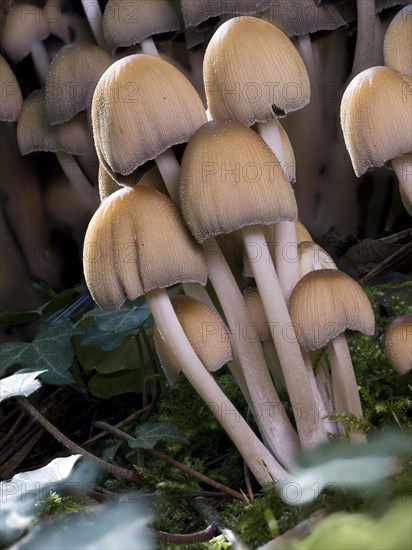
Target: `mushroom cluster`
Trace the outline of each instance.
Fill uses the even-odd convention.
[[[400,195],[407,211],[412,215],[412,87],[410,57],[396,53],[411,43],[411,5],[396,14],[381,45],[374,35],[375,2],[357,1],[357,14],[350,2],[322,3],[306,0],[305,12],[294,13],[288,2],[274,0],[205,2],[156,0],[75,2],[70,10],[64,2],[43,1],[33,5],[20,1],[8,3],[1,38],[1,137],[8,161],[18,167],[18,174],[7,171],[0,188],[8,199],[0,209],[1,221],[16,252],[10,268],[18,275],[9,285],[21,284],[21,298],[31,305],[37,301],[27,282],[30,274],[58,289],[65,260],[50,238],[54,226],[74,240],[82,256],[83,274],[92,297],[102,309],[118,309],[124,302],[144,295],[155,321],[155,345],[168,381],[173,384],[181,372],[220,422],[261,485],[282,478],[295,467],[298,449],[316,447],[331,435],[363,442],[361,400],[344,330],[374,334],[374,315],[366,293],[355,280],[338,270],[331,257],[314,241],[298,215],[316,236],[333,226],[338,229],[347,215],[349,231],[360,222],[357,214],[348,212],[335,183],[336,197],[328,203],[332,190],[313,176],[313,166],[324,176],[334,162],[348,179],[349,196],[354,193],[353,177],[390,162],[400,181]],[[227,364],[256,422],[257,435],[226,396],[213,373]],[[358,33],[351,80],[345,91],[345,29],[358,15]],[[339,133],[337,109],[331,110],[325,78],[336,85],[334,101],[340,103],[343,134]],[[29,263],[21,253],[41,245],[41,260]],[[375,42],[378,60],[385,53],[385,66],[373,66],[370,48]],[[314,363],[314,351],[322,347],[328,360]],[[24,76],[23,62],[34,71],[30,80]],[[397,356],[396,352],[388,334],[388,355]],[[168,288],[178,289],[179,297],[171,301]],[[35,157],[48,168],[36,172]],[[24,232],[16,221],[16,210],[25,225]],[[408,369],[402,356],[400,373]],[[325,227],[335,212],[337,221]],[[329,53],[336,49],[340,63]]]

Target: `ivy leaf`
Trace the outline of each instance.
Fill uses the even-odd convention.
[[[18,312],[13,312],[7,311],[0,314],[0,325],[5,326],[10,326],[18,324],[22,322],[31,321],[36,320],[40,318],[40,314],[38,311]]]
[[[36,378],[45,371],[38,371],[34,372],[18,372],[0,380],[0,402],[13,397],[23,396],[27,397],[36,391],[41,387],[41,382]]]
[[[44,373],[41,378],[46,383],[57,385],[62,385],[69,384],[73,382],[72,376],[68,371],[72,364],[73,358],[73,350],[70,338],[75,333],[73,324],[67,319],[62,319],[58,323],[45,325],[39,332],[32,343],[11,343],[1,346],[0,375],[4,374],[9,367],[14,364],[19,364],[28,369],[36,371],[41,369]]]
[[[29,343],[21,342],[6,343],[0,346],[0,378],[4,375],[8,369],[10,367],[15,364],[23,364],[24,356],[25,352],[30,345]]]
[[[150,312],[147,306],[131,306],[128,304],[118,310],[112,311],[103,311],[97,308],[86,313],[79,323],[83,322],[86,319],[93,318],[94,324],[84,331],[84,336],[82,340],[82,345],[97,345],[105,351],[110,351],[120,346],[126,338],[136,333],[137,329],[141,327],[150,316]]]
[[[153,449],[159,441],[163,441],[171,443],[179,443],[186,444],[190,442],[182,431],[175,425],[169,422],[157,422],[155,423],[147,423],[137,427],[135,434],[137,438],[133,441],[129,441],[130,447],[134,448]]]

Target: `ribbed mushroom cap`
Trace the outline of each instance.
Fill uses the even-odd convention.
[[[243,289],[242,292],[249,314],[259,336],[259,340],[262,342],[267,342],[272,340],[270,328],[263,306],[263,304],[257,288],[253,286],[248,286]]]
[[[85,153],[90,146],[90,138],[88,134],[86,115],[80,114],[71,120],[61,125],[50,126],[48,122],[45,98],[42,90],[36,90],[25,98],[18,120],[17,129],[17,136],[20,150],[22,155],[25,155],[35,151],[43,151],[54,152],[63,151],[70,154],[77,155],[81,155]]]
[[[0,120],[10,122],[17,120],[23,101],[22,95],[19,84],[13,72],[4,57],[0,54],[0,81],[1,91],[0,114]]]
[[[181,6],[186,27],[195,27],[210,18],[219,16],[223,14],[235,14],[239,15],[252,14],[256,14],[262,12],[270,6],[271,0],[206,0],[198,1],[188,0],[180,0]]]
[[[15,2],[8,11],[1,39],[1,43],[6,54],[12,61],[18,62],[28,55],[33,45],[47,38],[50,32],[48,20],[42,9],[36,6],[28,4]]]
[[[297,283],[292,292],[289,306],[291,319],[295,326],[296,335],[300,345],[305,349],[314,350],[318,349],[332,340],[347,329],[360,331],[368,335],[373,335],[375,327],[375,321],[372,307],[366,294],[357,282],[344,273],[334,269],[323,269],[308,273]]]
[[[300,242],[309,241],[313,241],[313,239],[311,235],[305,226],[299,221],[301,220],[297,220],[296,223],[296,231],[297,243],[299,244]]]
[[[110,195],[100,206],[92,218],[85,235],[83,262],[86,283],[96,303],[104,309],[112,309],[120,307],[126,299],[134,300],[141,295],[156,288],[165,288],[179,283],[194,282],[205,285],[207,280],[207,272],[205,260],[201,249],[190,236],[184,224],[178,209],[167,196],[149,188],[139,185],[125,188]]]
[[[142,185],[149,187],[167,195],[168,193],[166,186],[156,165],[147,172],[137,181],[133,181],[133,183],[117,183],[104,168],[100,162],[99,164],[99,194],[101,201],[102,201],[114,192],[126,186]]]
[[[224,323],[211,308],[196,299],[186,296],[180,296],[172,300],[172,304],[182,328],[194,350],[208,371],[213,372],[219,369],[232,359],[232,351],[231,346]],[[162,365],[167,373],[170,380],[175,381],[180,370],[180,366],[176,361],[173,351],[155,325],[154,336],[155,346]]]
[[[208,106],[212,119],[236,119],[249,126],[256,122],[265,122],[275,115],[281,116],[304,107],[310,101],[310,86],[308,74],[302,59],[290,40],[282,31],[266,21],[252,17],[239,17],[225,22],[214,34],[206,50],[203,69]]]
[[[109,0],[105,8],[103,19],[103,32],[108,45],[113,52],[122,47],[126,47],[141,43],[143,39],[159,34],[172,32],[180,30],[180,23],[176,13],[172,7],[168,0],[133,0],[126,2],[123,0]]]
[[[380,13],[382,10],[396,6],[400,5],[409,4],[410,0],[375,0],[375,9],[376,13]]]
[[[261,224],[266,225],[285,220],[294,221],[297,217],[297,206],[292,188],[286,180],[277,159],[263,140],[252,130],[235,121],[212,121],[201,127],[189,141],[182,159],[180,182],[180,196],[182,213],[189,228],[197,241],[201,243],[208,237],[231,232],[246,226]]]
[[[299,0],[299,2],[288,2],[284,0],[272,0],[269,12],[265,16],[269,21],[280,29],[289,36],[295,36],[308,34],[320,31],[331,31],[347,24],[336,6],[332,5],[317,6],[313,0]]]
[[[117,61],[104,73],[95,90],[92,105],[92,116],[95,144],[99,159],[108,171],[114,175],[118,173],[125,175],[131,174],[136,168],[149,160],[155,159],[159,154],[174,145],[188,141],[190,137],[206,120],[206,114],[201,100],[195,89],[186,77],[170,64],[158,57],[142,54],[136,54]]]
[[[385,35],[384,46],[384,61],[385,65],[391,67],[404,74],[412,78],[412,3],[402,9],[394,18],[389,26]]]
[[[412,78],[408,77],[389,67],[372,67],[358,74],[349,84],[343,95],[341,105],[341,124],[346,146],[352,161],[355,174],[359,177],[370,168],[383,166],[386,162],[392,160],[412,151],[412,95],[406,91],[412,87]]]
[[[108,197],[115,192],[121,189],[123,187],[117,183],[104,168],[100,162],[99,164],[98,181],[99,195],[101,202],[102,202]]]
[[[114,61],[110,54],[95,44],[87,42],[75,42],[62,48],[55,57],[50,67],[47,77],[45,88],[45,93],[48,117],[51,124],[60,124],[69,120],[81,111],[85,110],[91,103],[95,88],[101,76]]]
[[[412,369],[412,314],[406,314],[395,319],[389,326],[385,338],[385,351],[388,358],[394,369],[402,375],[405,374]]]

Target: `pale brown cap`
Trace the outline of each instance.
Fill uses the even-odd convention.
[[[22,156],[37,151],[57,152],[61,151],[75,155],[81,155],[85,153],[90,146],[90,138],[88,132],[86,115],[80,114],[64,124],[52,126],[48,123],[45,98],[42,90],[36,90],[25,98],[18,120],[17,133],[19,146]]]
[[[124,0],[109,0],[106,5],[103,17],[103,27],[104,35],[108,45],[113,52],[122,47],[126,47],[142,43],[143,39],[159,34],[172,32],[180,30],[180,23],[176,13],[168,0],[129,0],[125,3]]]
[[[47,77],[45,88],[45,93],[48,117],[51,124],[60,124],[69,120],[77,114],[90,106],[95,88],[101,76],[114,61],[110,54],[95,44],[87,42],[75,42],[62,48],[55,57],[50,67]]]
[[[344,273],[334,269],[321,269],[307,274],[297,283],[292,292],[289,305],[291,319],[294,325],[297,338],[301,346],[305,349],[314,350],[318,349],[332,340],[347,329],[359,331],[371,336],[375,329],[375,321],[372,307],[366,294],[357,282]]]
[[[373,67],[359,73],[350,83],[344,93],[341,104],[341,124],[346,146],[350,156],[355,173],[359,177],[369,169],[382,166],[387,162],[412,151],[412,94],[407,92],[412,89],[412,78],[388,67]]]
[[[286,179],[277,159],[267,145],[254,131],[235,121],[212,121],[201,127],[190,140],[187,146],[181,163],[180,196],[182,212],[188,227],[198,242],[202,242],[209,237],[234,231],[243,227],[257,224],[268,225],[282,220],[295,221],[297,217],[297,206],[292,188]]]
[[[0,120],[10,122],[17,120],[23,101],[22,95],[18,81],[12,70],[4,57],[0,54],[0,85],[1,89],[0,91],[1,95],[0,110]]]
[[[315,4],[314,0],[299,0],[299,2],[291,2],[283,0],[272,0],[270,8],[268,12],[264,17],[279,28],[289,36],[295,36],[308,34],[320,31],[331,31],[343,26],[348,25],[335,5],[327,5],[319,6]]]
[[[300,220],[296,220],[296,231],[297,243],[299,244],[300,242],[309,241],[313,241],[313,239],[311,235],[307,229]]]
[[[396,6],[400,5],[409,4],[410,0],[375,0],[375,9],[376,13],[380,13],[382,10]]]
[[[331,256],[318,244],[312,241],[303,241],[298,243],[298,248],[299,268],[301,277],[308,273],[308,272],[320,269],[337,269],[336,265]]]
[[[206,50],[203,69],[205,87],[210,114],[213,119],[236,119],[249,126],[257,122],[265,122],[275,115],[281,116],[304,107],[310,101],[310,81],[303,61],[289,38],[279,29],[270,23],[253,17],[237,17],[226,22],[215,32]]]
[[[385,338],[385,351],[388,358],[394,369],[401,375],[405,374],[412,369],[412,314],[406,314],[396,318],[389,326]]]
[[[272,340],[270,328],[264,309],[262,301],[257,288],[254,285],[243,288],[242,293],[252,322],[255,326],[261,342],[267,342]]]
[[[49,23],[42,9],[37,6],[24,3],[20,3],[14,2],[8,11],[2,34],[1,41],[2,46],[6,54],[12,61],[16,62],[20,61],[29,54],[33,45],[47,38],[50,32]]]
[[[87,285],[96,303],[104,309],[112,309],[120,307],[126,299],[133,300],[145,293],[157,288],[165,288],[179,283],[194,282],[205,285],[207,280],[207,272],[205,259],[201,249],[190,236],[184,224],[179,210],[167,196],[144,186],[139,185],[132,187],[126,187],[110,195],[100,206],[94,215],[86,231],[83,259],[84,272]]]
[[[101,202],[102,202],[114,192],[120,190],[122,186],[118,184],[104,168],[101,163],[99,163],[98,180],[99,195]]]
[[[270,6],[271,0],[200,0],[180,0],[184,21],[186,27],[196,27],[208,19],[214,17],[218,17],[223,14],[234,14],[238,15],[255,14],[262,12]]]
[[[160,58],[144,54],[136,54],[117,61],[104,73],[95,90],[92,105],[92,116],[95,145],[100,161],[114,177],[116,173],[127,175],[135,171],[137,167],[155,158],[161,153],[174,145],[188,141],[191,136],[206,120],[206,114],[201,100],[195,89],[186,77],[170,64]]]
[[[404,74],[412,78],[412,3],[398,12],[389,26],[385,35],[384,46],[384,61],[385,65],[391,67]]]
[[[230,342],[223,322],[211,308],[196,299],[186,296],[180,296],[171,300],[178,319],[191,345],[201,361],[209,372],[215,372],[232,359],[232,351]],[[161,362],[168,376],[169,381],[174,382],[180,370],[180,365],[176,361],[172,350],[155,325],[154,336],[155,346]]]

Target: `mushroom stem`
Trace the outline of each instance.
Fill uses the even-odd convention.
[[[99,198],[97,189],[92,186],[80,168],[77,162],[73,156],[63,152],[56,152],[56,157],[64,173],[72,186],[82,197],[84,201],[90,208],[93,213],[99,205]]]
[[[230,437],[247,463],[259,483],[263,484],[283,478],[286,474],[284,470],[253,432],[249,426],[217,384],[212,375],[208,372],[191,346],[177,318],[167,292],[163,289],[156,289],[147,293],[146,298],[157,327],[165,340],[172,343],[173,352],[181,367],[182,371],[192,386],[204,401]]]
[[[283,374],[277,354],[273,341],[265,341],[262,343],[264,352],[270,371],[275,382],[276,387],[278,388],[286,389],[286,385]]]
[[[108,49],[107,46],[103,31],[103,17],[98,0],[81,0],[84,12],[97,44],[99,46],[105,49]]]
[[[180,166],[172,149],[168,149],[161,153],[155,160],[157,166],[171,198],[175,204],[179,205],[180,200],[179,195],[179,186]]]
[[[277,395],[268,370],[260,343],[253,338],[248,338],[247,331],[253,324],[248,312],[244,299],[237,285],[233,275],[215,239],[210,237],[203,243],[209,276],[224,312],[230,332],[233,338],[252,403],[251,408],[262,435],[280,462],[289,469],[296,465],[294,456],[299,444],[296,434],[288,419],[282,403]]]
[[[362,71],[372,66],[374,47],[375,21],[375,0],[357,0],[357,34],[356,45],[353,64],[350,79],[354,77]]]
[[[159,53],[157,48],[152,37],[147,37],[141,41],[140,46],[143,52],[144,53],[150,55],[159,56]]]
[[[337,413],[349,413],[355,416],[360,420],[363,416],[357,383],[355,377],[351,358],[345,335],[341,332],[333,341],[328,344],[328,349],[331,366],[333,392],[335,407]],[[366,441],[365,435],[355,430],[351,430],[351,438],[356,441]]]
[[[50,59],[46,48],[42,42],[38,42],[33,45],[30,51],[34,66],[35,72],[42,87],[45,84],[50,65]]]
[[[304,62],[309,75],[310,80],[312,87],[315,83],[315,79],[317,75],[317,71],[315,59],[310,34],[306,34],[304,35],[299,35],[297,38],[297,47],[300,54]]]
[[[326,440],[326,431],[323,425],[319,420],[319,412],[315,398],[313,394],[306,366],[301,351],[276,272],[271,261],[266,261],[262,254],[267,246],[262,230],[255,226],[249,226],[241,230],[246,250],[258,250],[258,258],[250,263],[262,301],[267,319],[271,329],[271,334],[278,354],[294,414],[299,436],[303,447],[311,447]]]
[[[397,176],[399,183],[399,189],[402,201],[403,204],[409,215],[412,216],[412,154],[410,153],[402,156],[391,161],[391,164]]]

